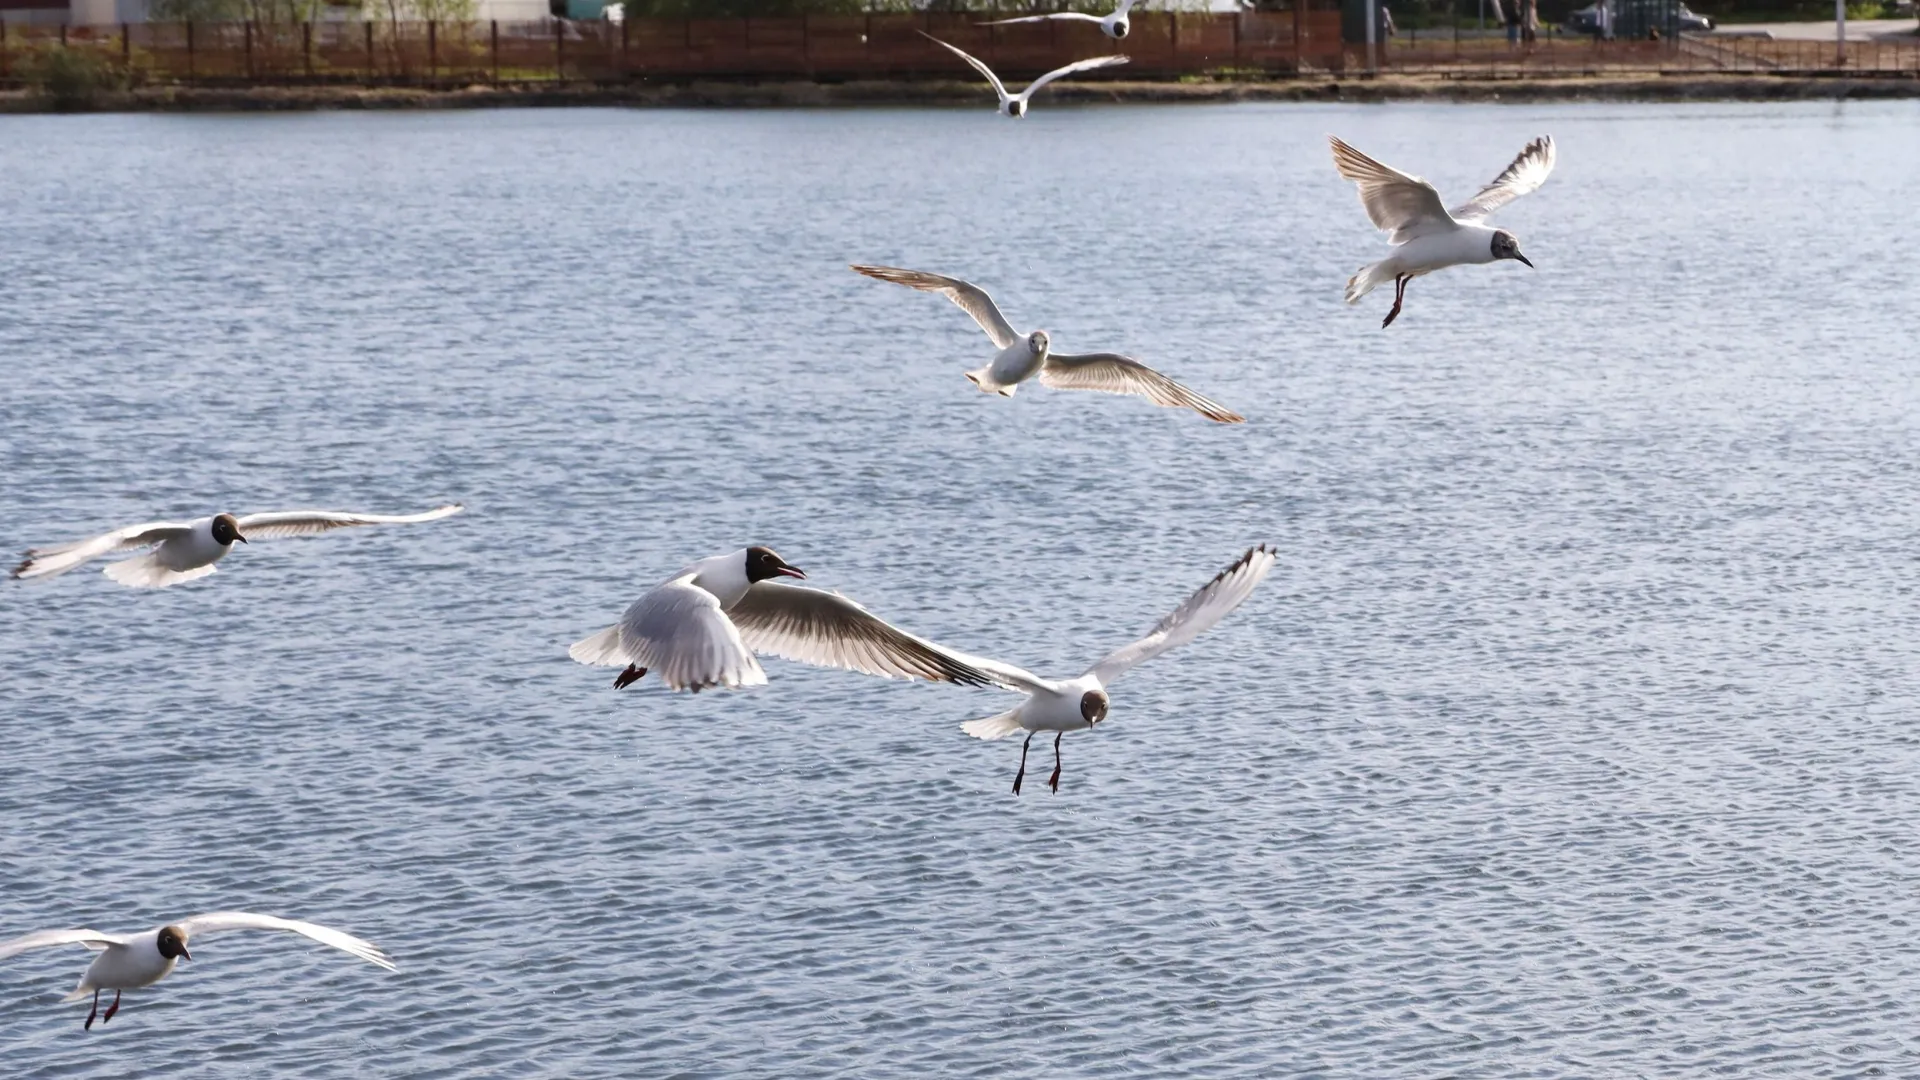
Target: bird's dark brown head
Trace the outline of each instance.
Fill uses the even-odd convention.
[[[166,959],[191,959],[186,944],[186,933],[179,928],[174,926],[165,926],[157,932],[156,945],[160,954]]]
[[[806,575],[798,568],[788,564],[769,548],[761,546],[747,548],[746,559],[747,576],[750,583],[757,582],[780,576],[804,579]]]
[[[1081,713],[1090,728],[1106,718],[1109,705],[1109,696],[1101,690],[1088,690],[1081,698]]]
[[[1510,259],[1520,261],[1531,268],[1534,264],[1521,252],[1517,237],[1505,230],[1496,230],[1492,238],[1491,252],[1495,259]]]
[[[237,519],[231,514],[222,513],[215,516],[211,523],[211,533],[216,542],[228,547],[236,541],[247,542],[245,537],[240,533]]]
[[[1113,24],[1112,31],[1114,39],[1123,39],[1129,35],[1130,27],[1128,20],[1122,19],[1117,21]]]

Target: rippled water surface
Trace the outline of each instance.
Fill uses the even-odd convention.
[[[0,962],[0,1071],[9,1076],[781,1077],[1913,1075],[1920,1072],[1919,426],[1911,178],[1920,174],[1920,105],[1067,108],[1045,103],[1023,124],[976,109],[0,118],[0,544],[13,550],[152,519],[316,506],[398,512],[460,499],[469,513],[437,524],[254,544],[193,585],[140,593],[89,571],[0,590],[0,936],[69,924],[127,931],[222,907],[304,916],[364,934],[398,958],[392,975],[289,936],[225,935],[90,1035],[58,1000],[87,962],[75,947]],[[959,723],[1012,705],[1004,692],[890,682],[770,660],[768,687],[687,697],[571,664],[564,649],[687,560],[758,541],[918,633],[1065,677],[1134,636],[1255,541],[1284,552],[1270,581],[1218,629],[1121,682],[1108,723],[1064,742],[1063,788],[1008,791],[1020,746],[969,740]],[[1344,277],[1384,249],[1327,160],[1329,130],[1464,197],[1539,131],[1562,145],[1553,181],[1502,216],[1537,264],[1460,269],[1414,282],[1402,320],[1382,332],[1386,294],[1342,306]],[[847,272],[848,261],[891,262],[969,276],[1065,350],[1125,349],[1248,414],[1237,428],[1128,399],[1027,388],[1011,401],[975,393],[960,376],[992,350],[950,304]]]

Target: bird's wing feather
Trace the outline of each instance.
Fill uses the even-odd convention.
[[[1189,408],[1216,422],[1241,423],[1245,418],[1131,358],[1120,354],[1063,354],[1049,353],[1039,375],[1042,384],[1059,389],[1087,390],[1141,396],[1160,406]]]
[[[1387,166],[1353,148],[1335,136],[1329,136],[1335,164],[1341,176],[1357,184],[1363,207],[1376,227],[1389,234],[1389,243],[1397,245],[1422,235],[1456,228],[1457,224],[1447,213],[1436,190],[1430,183]]]
[[[1102,21],[1099,17],[1077,12],[1057,12],[1046,14],[998,20],[977,24],[983,26],[1005,25],[1021,23],[1042,22],[1052,20],[1062,20],[1085,21],[1098,24]]]
[[[964,60],[987,79],[1002,102],[1008,100],[1009,96],[1002,82],[986,64],[962,50],[923,31],[918,31],[922,36],[946,49]]]
[[[307,510],[250,514],[237,519],[239,530],[248,541],[318,534],[340,528],[371,525],[417,523],[436,520],[457,514],[463,510],[462,504],[447,504],[422,513],[403,515],[388,515],[319,510]]]
[[[1277,555],[1277,550],[1261,545],[1247,551],[1241,558],[1193,594],[1173,612],[1161,620],[1145,637],[1109,654],[1089,670],[1103,685],[1108,684],[1133,667],[1170,649],[1192,640],[1242,603],[1273,566]]]
[[[100,556],[151,545],[186,534],[192,529],[191,523],[154,522],[124,527],[102,535],[50,547],[30,549],[23,560],[12,572],[13,578],[24,579],[58,576]]]
[[[973,668],[942,647],[894,627],[842,595],[821,590],[762,581],[751,586],[744,597],[727,612],[747,646],[755,651],[817,666],[842,668],[889,678],[917,679],[980,686],[995,682],[991,676]]]
[[[190,942],[195,938],[215,933],[245,929],[286,931],[299,934],[318,942],[341,950],[390,971],[397,970],[396,965],[384,952],[371,943],[347,933],[314,923],[243,912],[219,912],[199,915],[170,924],[184,932]]]
[[[80,944],[97,951],[112,945],[124,944],[127,939],[120,936],[102,933],[91,929],[75,929],[47,930],[31,933],[0,943],[0,959],[5,959],[33,949],[70,944]]]
[[[701,690],[717,686],[731,687],[765,685],[766,679],[760,664],[743,642],[738,628],[721,609],[717,597],[692,583],[693,574],[687,574],[651,589],[629,607],[621,622],[621,643],[630,662],[656,672],[671,689]]]
[[[1503,172],[1467,202],[1449,212],[1457,220],[1476,221],[1486,218],[1501,207],[1525,194],[1537,190],[1549,176],[1556,163],[1556,150],[1551,136],[1540,136],[1529,143]]]
[[[1030,101],[1033,94],[1052,81],[1071,75],[1086,71],[1129,63],[1129,57],[1118,55],[1108,55],[1081,60],[1050,71],[1037,78],[1016,97]]]
[[[972,317],[998,348],[1005,348],[1019,340],[1020,335],[1015,332],[986,291],[964,280],[931,273],[884,266],[855,264],[849,268],[863,275],[920,290],[938,293],[945,296]]]

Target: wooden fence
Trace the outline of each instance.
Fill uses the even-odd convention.
[[[37,55],[54,48],[82,49],[145,78],[195,84],[358,83],[432,85],[555,80],[613,82],[635,79],[978,79],[964,63],[919,35],[924,30],[978,56],[1006,79],[1023,80],[1080,58],[1119,52],[1131,57],[1130,65],[1090,77],[1167,78],[1208,73],[1279,75],[1334,69],[1345,62],[1338,11],[1328,6],[1294,11],[1230,13],[1137,13],[1125,40],[1109,41],[1094,25],[1056,22],[987,27],[968,14],[898,14],[752,19],[631,19],[619,24],[557,20],[536,23],[338,22],[302,24],[131,24],[103,27],[8,26],[0,21],[0,82],[19,83]]]
[[[1727,35],[1687,34],[1673,40],[1601,40],[1590,35],[1566,35],[1556,28],[1543,30],[1536,42],[1511,48],[1502,34],[1481,36],[1444,30],[1403,32],[1376,49],[1376,65],[1382,73],[1447,75],[1455,77],[1536,77],[1650,74],[1920,75],[1920,36],[1910,40],[1849,41],[1842,50],[1832,41],[1781,40]],[[1346,70],[1365,70],[1364,46],[1347,45]]]

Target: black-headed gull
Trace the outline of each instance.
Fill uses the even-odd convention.
[[[1482,223],[1497,209],[1543,185],[1555,165],[1555,146],[1550,135],[1534,139],[1493,182],[1451,212],[1443,206],[1437,190],[1425,180],[1400,172],[1352,148],[1337,137],[1329,136],[1336,167],[1341,176],[1356,183],[1367,215],[1398,250],[1388,258],[1361,268],[1346,284],[1345,299],[1350,305],[1389,279],[1396,284],[1396,299],[1381,327],[1389,326],[1401,311],[1406,287],[1412,278],[1455,265],[1482,264],[1510,258],[1534,266],[1521,251],[1515,234]]]
[[[765,685],[766,677],[754,654],[763,653],[817,666],[849,669],[872,675],[986,686],[995,680],[965,664],[941,648],[887,624],[856,603],[835,593],[777,583],[777,577],[806,578],[804,573],[764,546],[757,546],[695,562],[632,602],[618,624],[571,645],[568,655],[581,664],[625,667],[613,685],[622,689],[653,671],[672,690]]]
[[[1189,408],[1218,423],[1241,423],[1245,418],[1129,357],[1114,353],[1062,354],[1051,352],[1048,332],[1039,329],[1023,336],[1013,330],[988,294],[967,281],[926,272],[883,266],[855,264],[850,269],[873,278],[943,295],[975,319],[999,351],[987,365],[964,374],[981,391],[1011,397],[1020,383],[1037,375],[1042,384],[1056,389],[1085,390],[1141,396],[1160,406]]]
[[[1001,81],[986,64],[962,50],[920,30],[922,35],[966,61],[988,80],[998,97],[998,112],[1017,119],[1024,117],[1033,94],[1042,87],[1059,78],[1086,71],[1129,63],[1129,58],[1117,55],[1106,56],[1081,60],[1048,72],[1036,79],[1017,95],[1010,95]]]
[[[341,950],[390,971],[397,969],[389,957],[371,943],[337,930],[312,923],[243,912],[219,912],[178,920],[148,931],[122,936],[86,929],[40,931],[0,943],[0,960],[37,948],[77,943],[101,954],[94,959],[73,991],[61,1003],[75,1002],[92,995],[93,1005],[84,1025],[89,1031],[99,1013],[99,994],[105,989],[116,993],[101,1022],[109,1022],[118,1011],[122,991],[156,984],[173,971],[178,960],[192,958],[187,947],[192,940],[209,934],[238,930],[273,930],[293,932]]]
[[[1050,20],[1090,22],[1097,24],[1105,35],[1116,40],[1124,39],[1130,31],[1129,11],[1139,0],[1121,0],[1116,9],[1103,17],[1079,12],[1055,12],[1046,14],[998,20],[977,24],[986,26],[1041,22]]]
[[[115,562],[104,568],[106,576],[125,586],[159,588],[194,580],[216,572],[214,564],[226,556],[236,542],[316,534],[346,527],[427,522],[450,516],[464,509],[460,504],[451,504],[413,515],[384,515],[315,510],[263,513],[239,516],[223,513],[186,522],[157,522],[129,526],[89,539],[51,547],[31,549],[11,575],[17,579],[49,578],[65,573],[97,557],[144,547],[152,549],[140,556]]]
[[[1136,665],[1197,637],[1241,604],[1273,567],[1278,552],[1262,544],[1249,550],[1162,620],[1144,637],[1109,654],[1077,678],[1052,682],[1009,664],[956,653],[955,659],[987,673],[1001,687],[1030,695],[1026,701],[1012,710],[962,724],[962,730],[978,739],[995,740],[1024,731],[1028,732],[1012,789],[1017,796],[1021,790],[1032,733],[1054,731],[1056,763],[1048,784],[1057,793],[1060,774],[1060,740],[1065,732],[1089,729],[1106,718],[1110,703],[1107,687]]]

